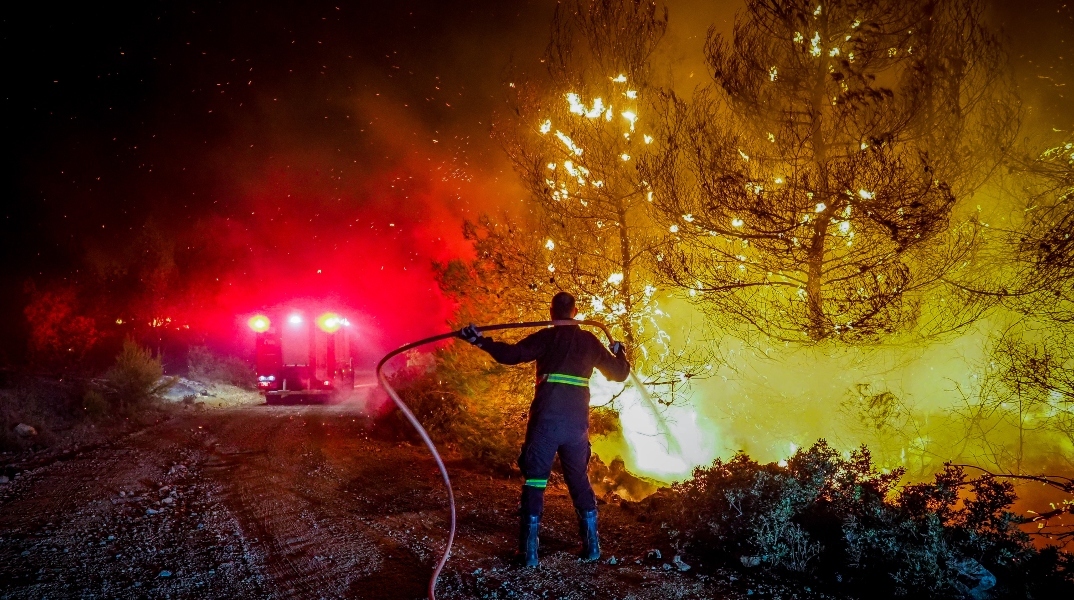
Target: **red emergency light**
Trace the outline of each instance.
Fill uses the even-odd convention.
[[[327,333],[334,333],[340,329],[344,324],[345,320],[337,314],[329,312],[323,314],[317,318],[317,326],[323,331]]]
[[[255,315],[249,319],[248,324],[252,330],[258,333],[265,333],[270,327],[271,323],[267,316],[261,315]]]

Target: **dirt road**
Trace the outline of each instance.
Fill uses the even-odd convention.
[[[337,407],[250,407],[183,412],[165,422],[84,451],[70,452],[25,471],[0,488],[0,598],[338,598],[403,599],[424,597],[427,579],[446,538],[446,496],[433,464],[423,447],[382,439],[360,415]],[[550,486],[542,536],[542,568],[533,571],[513,567],[510,558],[515,542],[518,481],[470,467],[447,455],[459,506],[459,535],[437,593],[442,598],[717,598],[746,596],[744,584],[678,570],[667,547],[659,546],[660,528],[615,501],[601,506],[604,561],[587,565],[574,558],[577,536],[575,517],[563,484]],[[647,555],[651,548],[662,548],[662,558]]]

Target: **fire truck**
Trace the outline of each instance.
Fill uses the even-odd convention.
[[[326,312],[314,318],[302,312],[292,311],[286,315],[257,314],[249,319],[248,325],[255,333],[255,346],[257,386],[268,404],[328,404],[342,392],[354,388],[353,358],[348,338],[349,320],[335,312]]]

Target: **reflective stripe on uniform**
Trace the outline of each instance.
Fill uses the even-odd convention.
[[[538,383],[544,382],[565,384],[570,385],[584,387],[588,387],[589,383],[589,379],[583,377],[558,373],[541,374],[538,378]]]
[[[547,479],[526,479],[525,484],[523,485],[536,488],[545,489],[547,484]]]

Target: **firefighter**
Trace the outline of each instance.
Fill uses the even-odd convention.
[[[493,340],[484,336],[471,324],[457,332],[459,337],[489,353],[498,362],[509,366],[536,360],[536,390],[530,409],[526,435],[518,463],[525,480],[521,495],[519,550],[525,566],[534,567],[538,564],[538,535],[544,500],[544,493],[554,458],[558,451],[564,475],[578,518],[582,546],[581,557],[589,562],[600,558],[597,524],[596,498],[588,479],[587,468],[592,451],[588,437],[590,394],[588,384],[594,368],[600,370],[608,380],[623,381],[629,376],[630,368],[621,342],[613,342],[607,350],[593,334],[575,325],[556,326],[538,331],[513,344]],[[552,299],[550,312],[553,320],[571,320],[576,316],[575,298],[569,293],[559,292]]]

